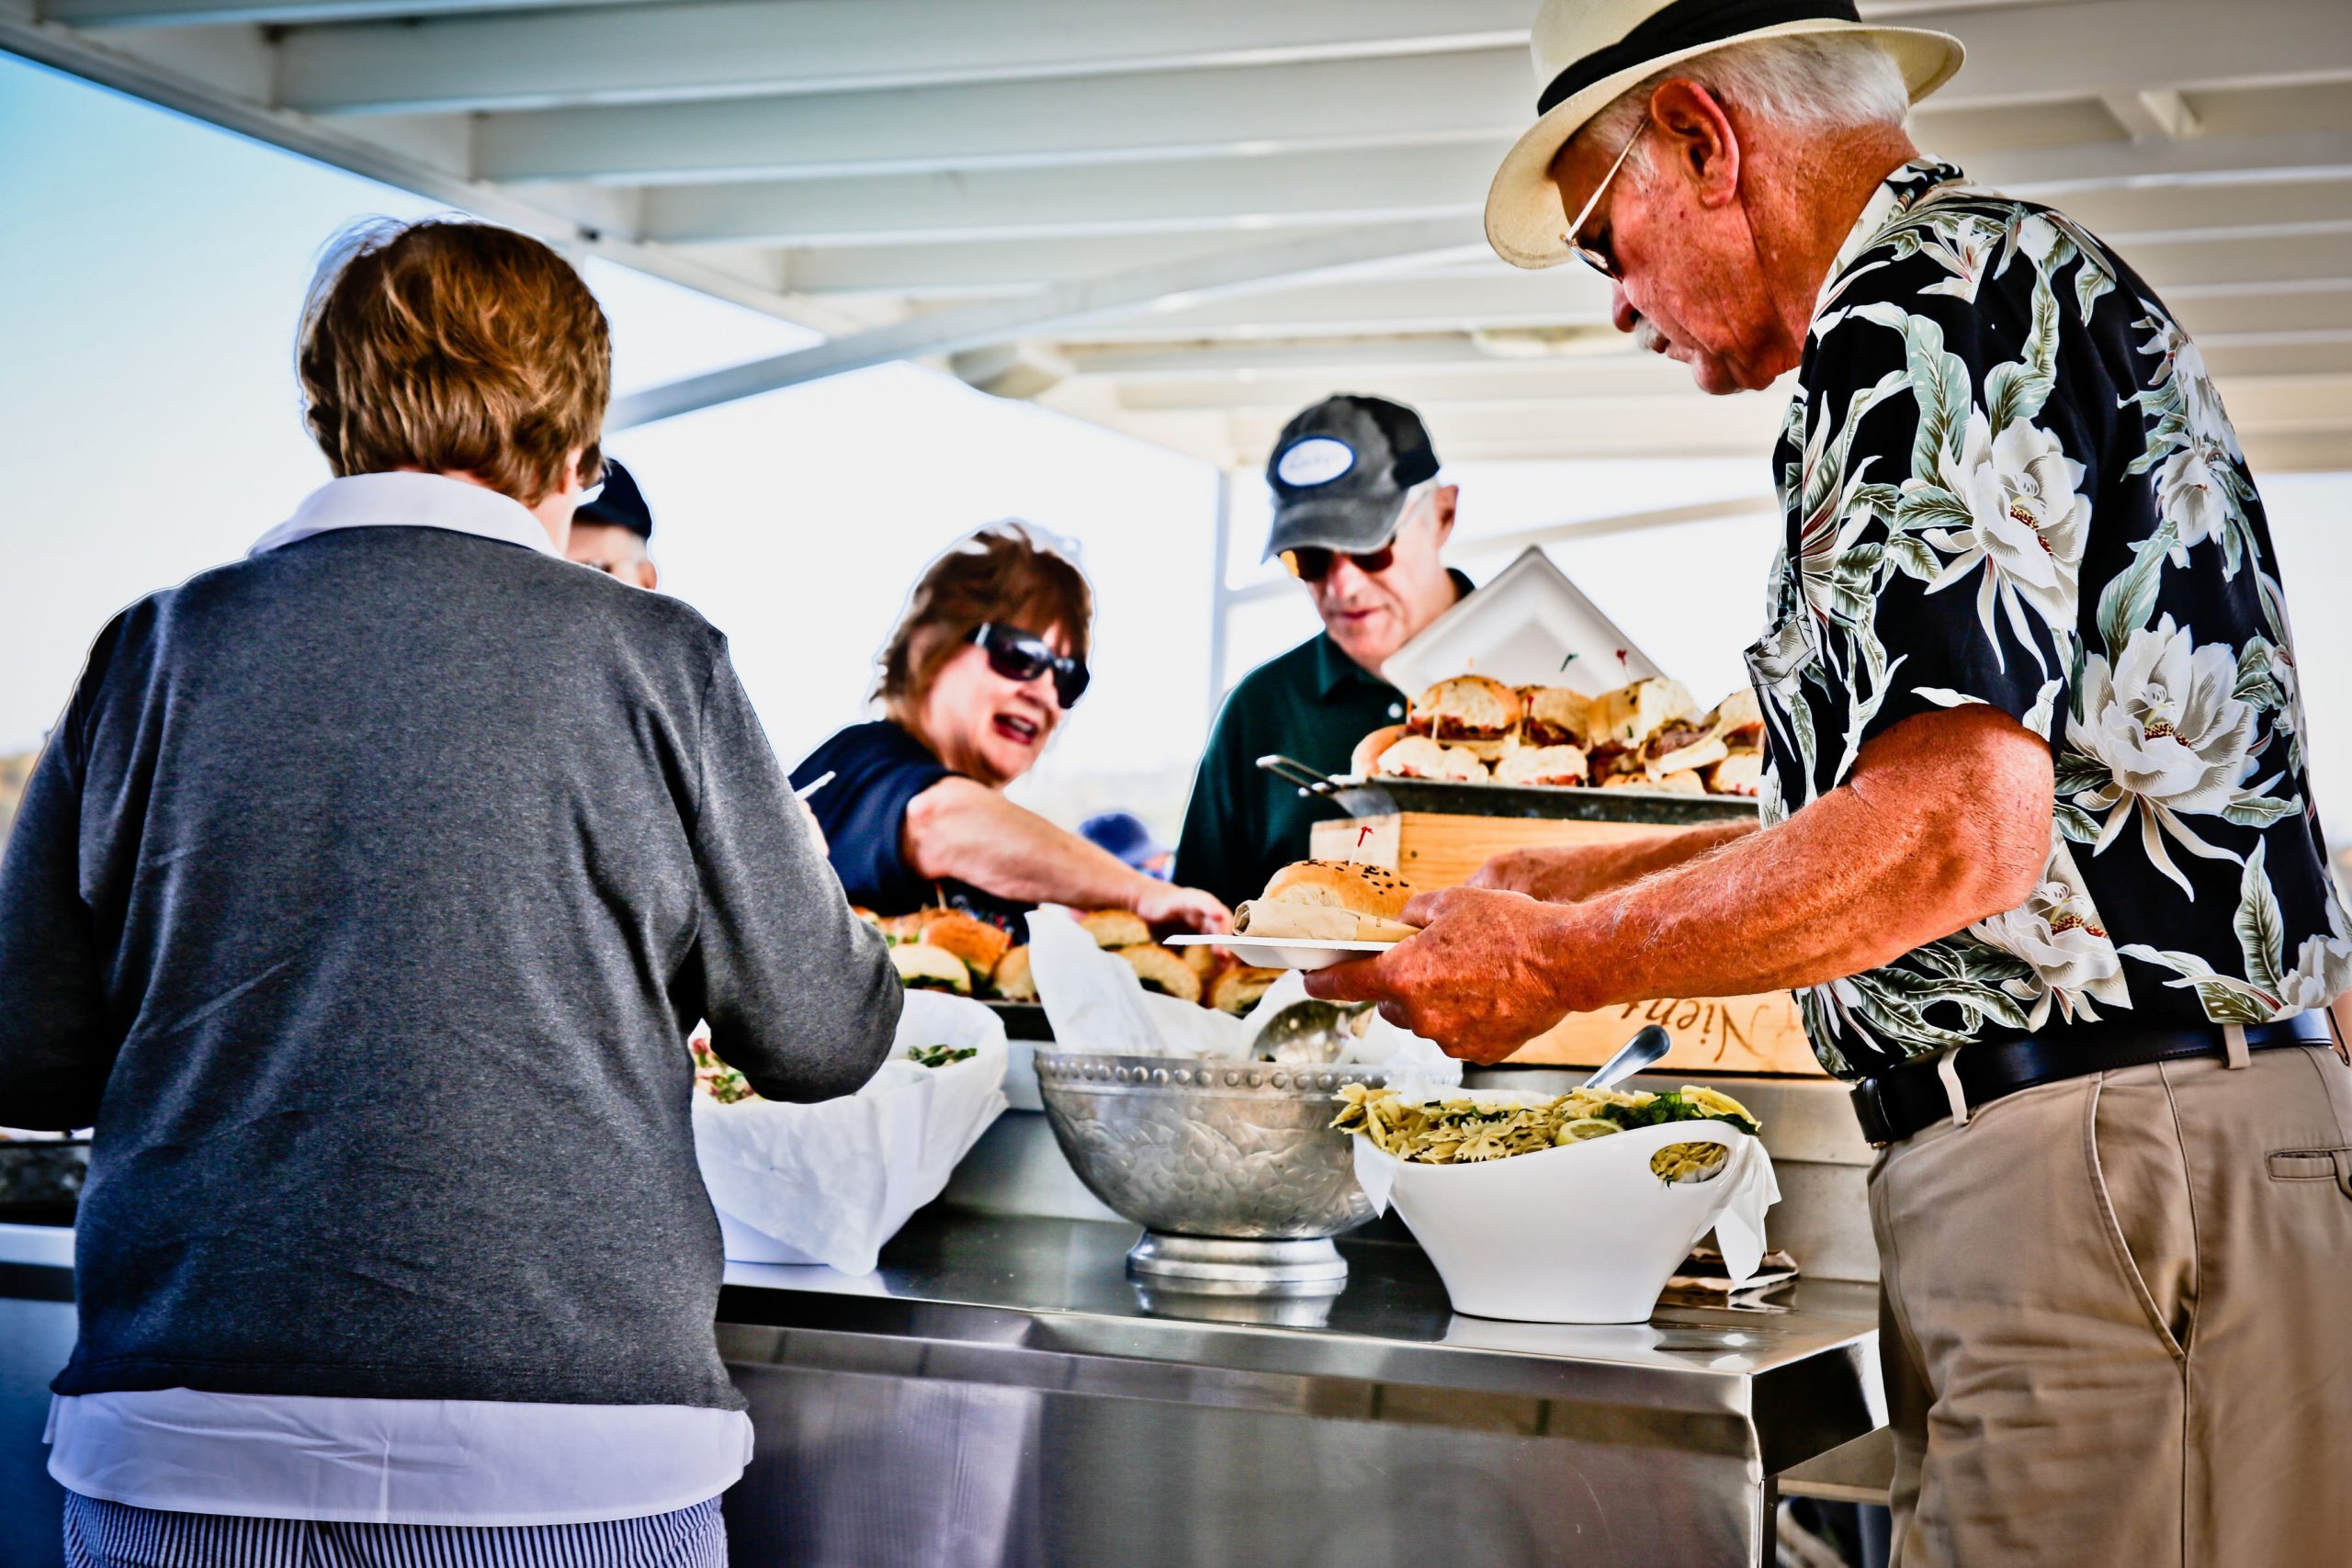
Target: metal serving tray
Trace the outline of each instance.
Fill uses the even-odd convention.
[[[1754,798],[1732,795],[1701,795],[1644,789],[1534,785],[1392,778],[1365,779],[1352,776],[1329,780],[1334,789],[1359,797],[1377,792],[1391,802],[1384,812],[1351,811],[1355,815],[1378,815],[1393,811],[1498,818],[1600,821],[1678,826],[1756,819],[1758,808]]]

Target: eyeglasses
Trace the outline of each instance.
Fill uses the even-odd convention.
[[[1605,278],[1614,282],[1622,281],[1622,271],[1604,241],[1599,246],[1587,244],[1580,237],[1586,225],[1650,122],[1645,118],[1626,141],[1618,156],[1582,209],[1572,221],[1563,238],[1576,256]]]
[[[1395,564],[1396,540],[1442,487],[1440,477],[1434,475],[1411,488],[1400,501],[1396,522],[1387,543],[1370,552],[1340,552],[1323,547],[1300,547],[1280,552],[1280,558],[1293,576],[1308,583],[1318,583],[1328,577],[1342,555],[1366,575],[1375,575],[1390,569]]]
[[[1281,552],[1280,558],[1292,575],[1306,582],[1320,582],[1330,573],[1342,553],[1323,547],[1301,547]],[[1348,553],[1344,556],[1362,572],[1371,575],[1385,571],[1395,563],[1395,547],[1393,543],[1368,553]]]
[[[991,671],[1006,680],[1025,683],[1050,671],[1059,707],[1071,709],[1087,689],[1091,677],[1084,660],[1057,654],[1041,637],[1009,626],[985,622],[972,632],[967,640],[984,649]]]

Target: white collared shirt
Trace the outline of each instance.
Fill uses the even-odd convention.
[[[50,1475],[81,1495],[151,1509],[295,1519],[469,1526],[580,1523],[647,1516],[693,1506],[724,1491],[740,1478],[752,1452],[752,1426],[744,1413],[694,1405],[608,1405],[235,1394],[176,1388],[52,1397],[47,1433]],[[531,512],[505,495],[460,480],[423,473],[379,473],[333,479],[252,547],[255,556],[334,530],[377,526],[442,528],[555,554],[550,536]]]

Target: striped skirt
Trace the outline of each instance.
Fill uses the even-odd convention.
[[[269,1519],[152,1510],[66,1494],[63,1534],[65,1568],[726,1568],[728,1553],[719,1498],[673,1512],[622,1520],[547,1526],[464,1527]]]

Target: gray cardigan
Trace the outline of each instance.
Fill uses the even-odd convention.
[[[80,1338],[59,1393],[175,1387],[236,1393],[738,1407],[712,1336],[722,1254],[692,1148],[687,1029],[707,1017],[718,1050],[769,1098],[808,1100],[854,1091],[887,1054],[902,998],[878,934],[852,914],[741,689],[722,637],[686,605],[510,544],[430,528],[377,527],[327,534],[213,571],[134,604],[107,626],[31,779],[0,867],[0,1125],[97,1128],[79,1237]]]

